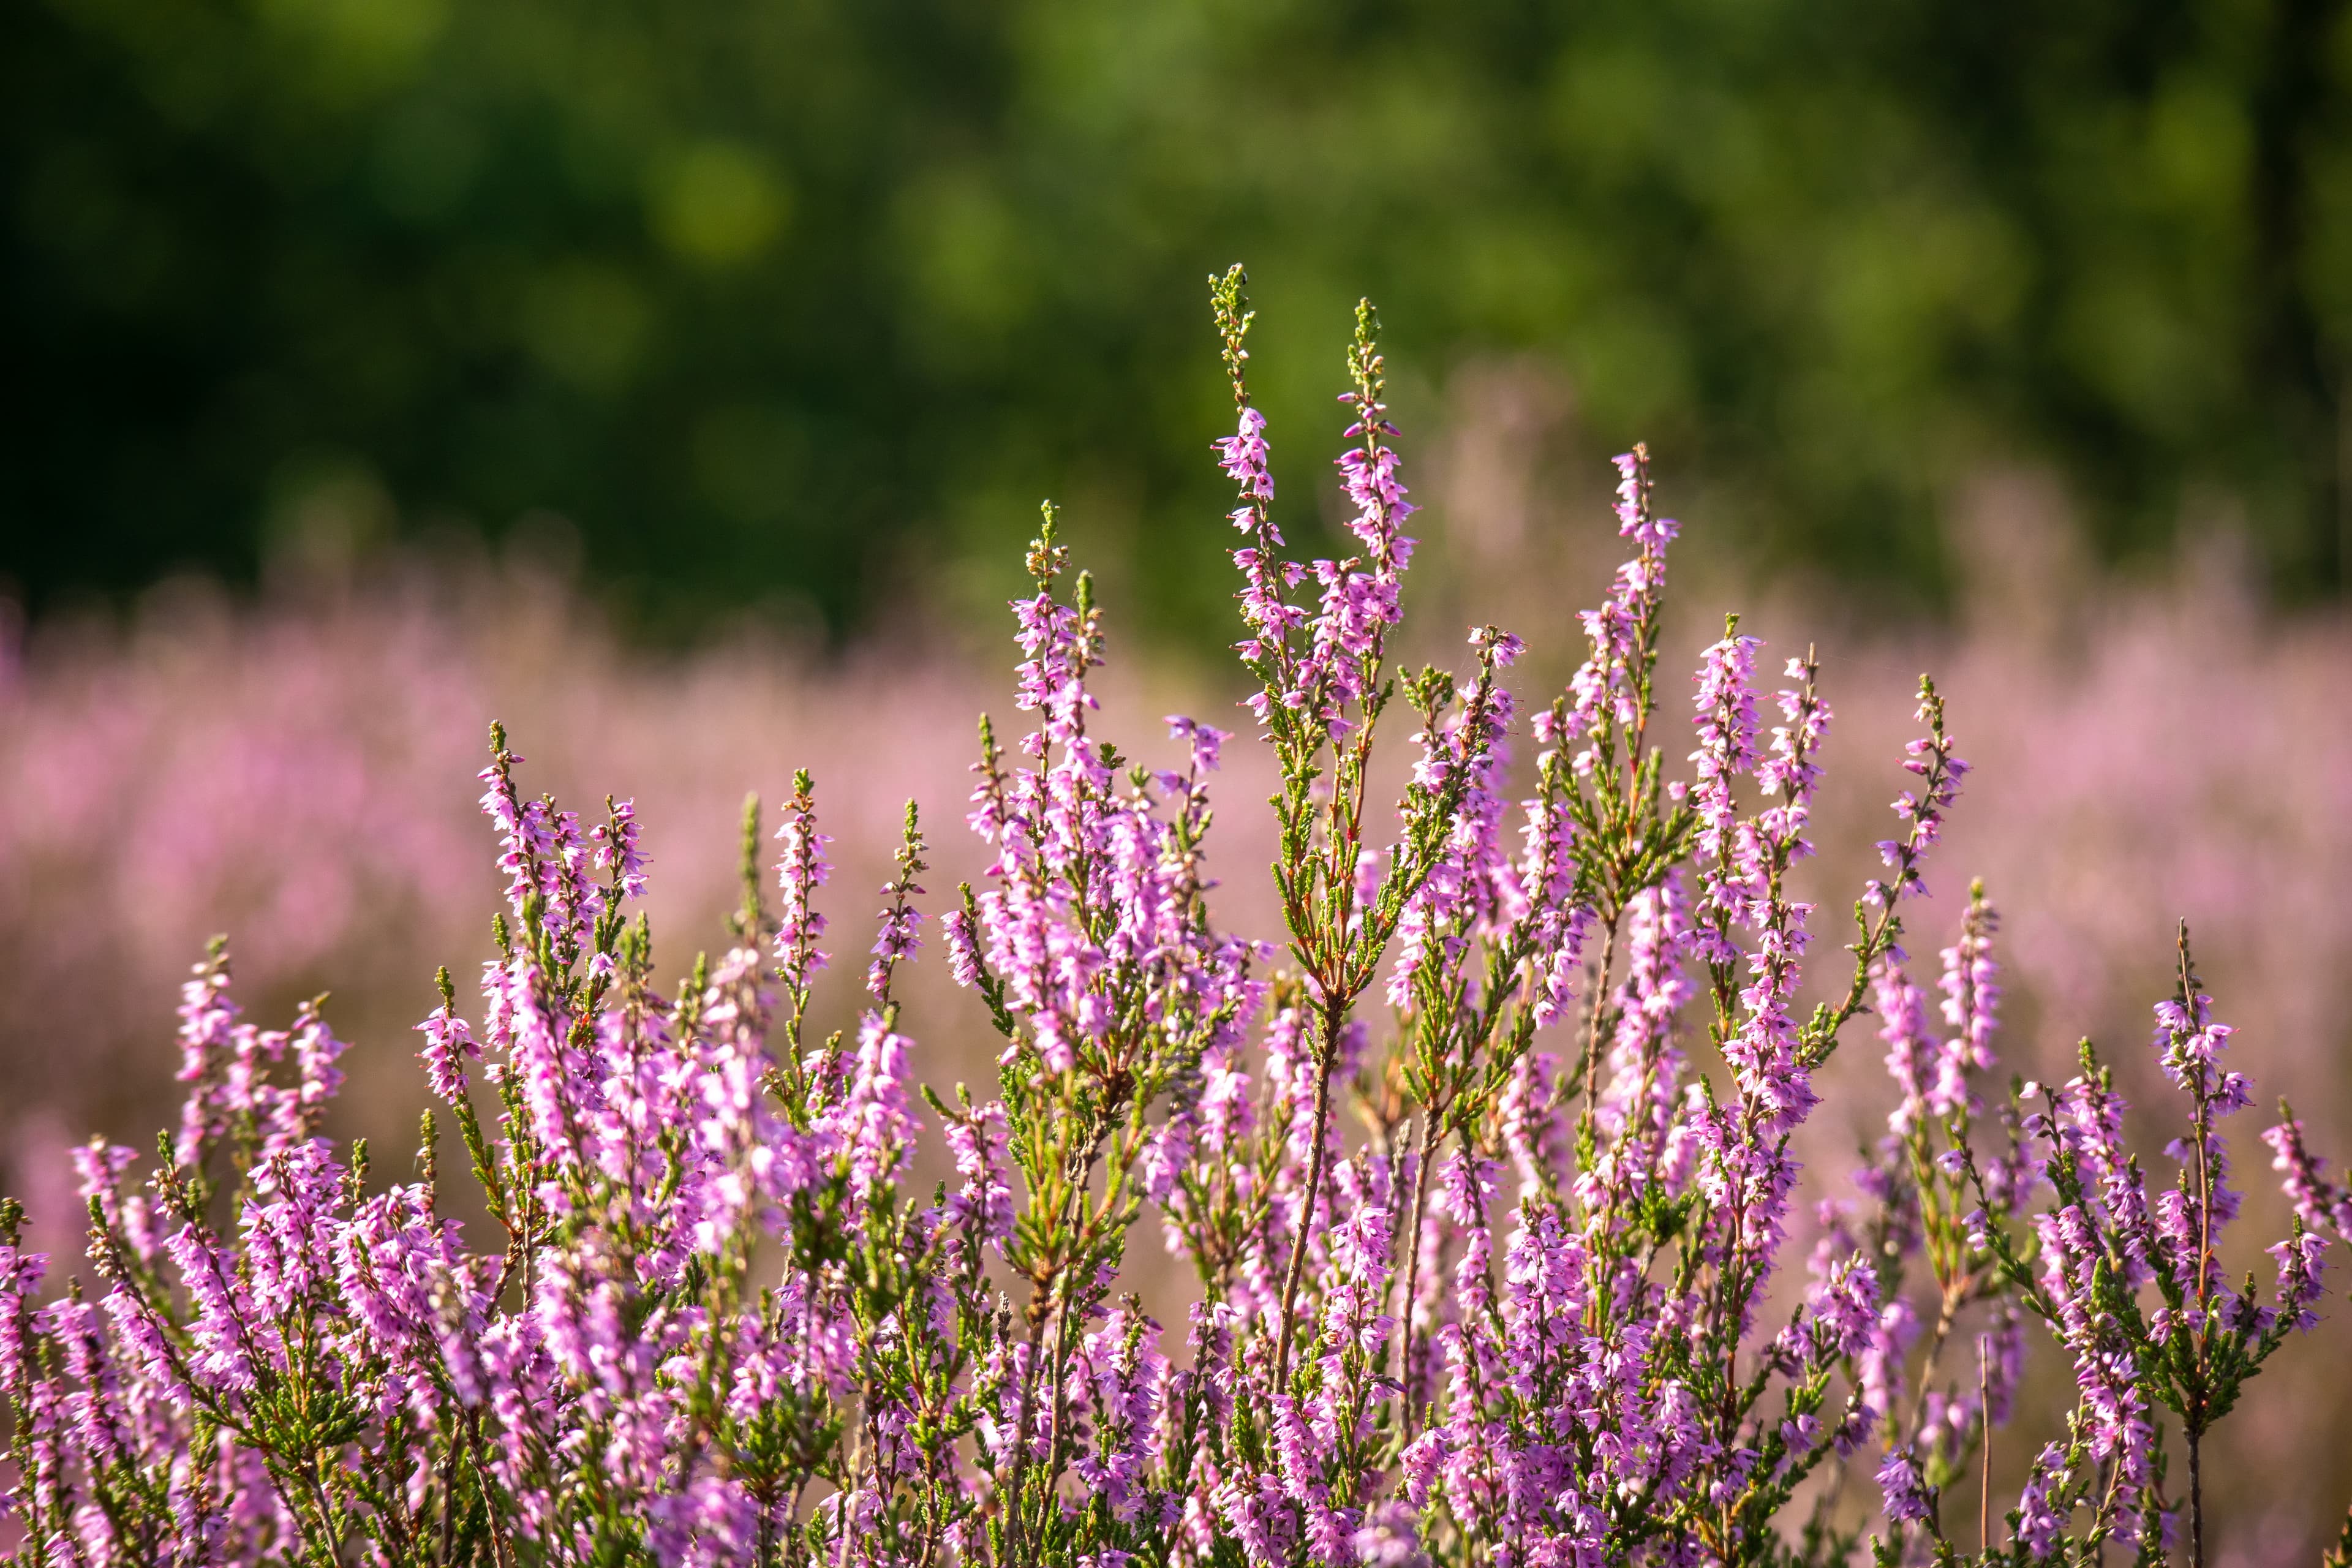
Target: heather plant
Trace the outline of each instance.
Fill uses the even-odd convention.
[[[1760,644],[1728,619],[1683,700],[1659,675],[1671,521],[1656,514],[1644,450],[1618,458],[1617,523],[1632,553],[1583,625],[1589,657],[1526,724],[1533,770],[1514,772],[1516,636],[1475,627],[1465,670],[1400,668],[1391,647],[1413,547],[1372,311],[1358,310],[1339,474],[1353,554],[1302,563],[1287,554],[1249,363],[1239,269],[1212,289],[1237,423],[1217,451],[1233,481],[1250,717],[1276,763],[1275,933],[1230,931],[1214,918],[1210,787],[1230,734],[1180,716],[1160,767],[1095,732],[1103,617],[1047,507],[1016,603],[1018,740],[982,721],[967,822],[992,858],[936,913],[947,965],[1000,1042],[993,1086],[919,1086],[901,974],[920,950],[929,849],[911,803],[848,1028],[820,1034],[830,849],[812,773],[798,773],[772,841],[753,805],[731,947],[658,986],[634,803],[582,815],[530,793],[501,728],[481,776],[507,894],[470,1016],[446,969],[420,1049],[431,1094],[411,1182],[372,1184],[367,1148],[319,1136],[345,1049],[313,1006],[279,1032],[244,1020],[217,949],[187,983],[180,1019],[185,1111],[152,1162],[100,1140],[78,1153],[92,1273],[49,1295],[13,1204],[0,1212],[0,1377],[11,1401],[16,1555],[49,1563],[1055,1564],[2082,1563],[2204,1558],[2201,1457],[2250,1378],[2315,1315],[2324,1250],[2352,1216],[2291,1113],[2266,1135],[2294,1215],[2267,1287],[2221,1261],[2238,1203],[2221,1124],[2252,1100],[2182,934],[2152,1045],[2183,1126],[2163,1180],[2128,1145],[2116,1079],[2086,1042],[2066,1084],[1997,1087],[1998,918],[1979,885],[1941,956],[1940,1008],[1911,976],[1905,929],[1966,775],[1936,687],[1924,679],[1895,818],[1822,1001],[1801,1005],[1815,909],[1795,894],[1832,718],[1810,648],[1765,693]],[[1861,1171],[1819,1184],[1820,1241],[1790,1268],[1801,1192],[1792,1138],[1821,1104],[1817,1076],[1865,1015],[1887,1050],[1887,1132]],[[1990,1458],[2034,1343],[2071,1372],[2077,1398],[1996,1515]],[[1129,1284],[1149,1215],[1199,1296],[1147,1302]],[[442,1183],[446,1121],[484,1211],[469,1226]],[[1393,806],[1374,794],[1383,721],[1412,757]],[[925,1194],[912,1173],[929,1138],[955,1172]]]

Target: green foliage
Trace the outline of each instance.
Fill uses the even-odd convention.
[[[2238,505],[2283,583],[2315,590],[2342,584],[2341,389],[2352,338],[2352,30],[2316,0],[1948,6],[1924,0],[1603,0],[1588,5],[879,0],[27,0],[0,16],[0,261],[13,395],[0,428],[0,566],[39,595],[74,583],[125,585],[187,559],[244,572],[285,533],[349,537],[456,514],[496,530],[541,507],[578,521],[593,571],[657,617],[788,593],[849,626],[885,572],[934,558],[953,574],[1010,541],[1049,476],[1080,475],[1082,511],[1141,521],[1123,548],[1163,630],[1222,624],[1226,586],[1180,559],[1170,521],[1213,516],[1221,498],[1195,445],[1221,432],[1214,377],[1154,368],[1199,363],[1196,279],[1245,252],[1271,318],[1320,337],[1365,287],[1387,302],[1412,402],[1471,353],[1529,353],[1571,380],[1597,456],[1640,432],[1691,456],[1737,535],[1876,585],[1938,581],[1938,500],[1986,459],[2051,458],[2071,478],[2113,552],[2159,546],[2185,508]],[[1323,390],[1275,369],[1258,390],[1276,429],[1314,430]],[[1301,448],[1277,457],[1293,486],[1323,479]]]

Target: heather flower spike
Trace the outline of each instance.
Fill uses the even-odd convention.
[[[2352,1231],[2352,1202],[2290,1111],[2264,1135],[2294,1215],[2263,1286],[2222,1266],[2238,1205],[2222,1124],[2252,1098],[2182,941],[2152,1046],[2185,1131],[2158,1163],[2126,1145],[2124,1100],[2087,1044],[2068,1083],[1997,1092],[2000,923],[1984,888],[1937,915],[1925,873],[1966,773],[1932,682],[1832,1000],[1800,1016],[1816,910],[1796,893],[1833,721],[1814,650],[1772,654],[1730,617],[1683,689],[1660,677],[1669,546],[1646,448],[1616,458],[1615,528],[1626,549],[1563,691],[1524,691],[1517,636],[1474,626],[1445,668],[1393,662],[1414,542],[1374,311],[1359,307],[1340,395],[1345,554],[1292,559],[1247,375],[1250,314],[1237,268],[1210,285],[1235,421],[1213,449],[1230,481],[1250,727],[1274,762],[1277,932],[1234,931],[1213,907],[1213,790],[1234,737],[1192,714],[1128,742],[1106,734],[1095,689],[1110,631],[1049,503],[1013,613],[1013,724],[982,720],[966,821],[990,858],[979,878],[935,905],[914,803],[854,975],[829,969],[831,850],[812,773],[796,773],[773,826],[747,801],[741,900],[727,947],[656,987],[639,820],[626,799],[581,818],[528,784],[501,729],[479,779],[505,894],[475,1004],[444,969],[417,1051],[431,1096],[413,1181],[325,1138],[344,1048],[314,1003],[278,1030],[245,1019],[218,946],[186,983],[178,1034],[185,1110],[151,1163],[100,1141],[75,1154],[93,1239],[82,1276],[25,1249],[22,1209],[0,1204],[0,1385],[10,1404],[14,1558],[44,1564],[374,1563],[401,1568],[1303,1565],[2083,1564],[2116,1545],[2201,1563],[2204,1447],[2251,1378],[2317,1314],[2327,1246]],[[1790,1139],[1818,1110],[1823,1063],[1865,1012],[1885,1052],[1884,1136],[1852,1179],[1802,1188]],[[925,1045],[960,1028],[993,1035],[992,1083],[925,1084]],[[2077,1396],[2063,1424],[2017,1430],[2031,1344]],[[1145,1300],[1132,1252],[1148,1215],[1198,1299]],[[966,1013],[925,1016],[905,978],[933,933]],[[448,1125],[480,1190],[479,1217],[447,1202],[437,1141]],[[2028,1468],[2015,1508],[1992,1516],[1995,1441]],[[1905,921],[1949,935],[1934,976],[1914,976]],[[1785,1254],[1804,1202],[1824,1221],[1801,1275]]]

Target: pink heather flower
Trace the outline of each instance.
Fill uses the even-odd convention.
[[[1903,971],[1899,949],[1880,957],[1872,966],[1874,1005],[1881,1022],[1879,1037],[1889,1047],[1885,1063],[1901,1095],[1889,1119],[1890,1129],[1898,1135],[1909,1132],[1924,1119],[1949,1113],[1950,1106],[1944,1087],[1937,1043],[1929,1031],[1925,996]]]
[[[168,1238],[165,1246],[189,1292],[194,1317],[189,1331],[195,1351],[190,1364],[199,1382],[222,1394],[236,1394],[253,1387],[257,1374],[255,1361],[257,1325],[250,1320],[244,1292],[236,1285],[228,1268],[210,1238],[191,1225]]]
[[[2266,1249],[2278,1268],[2278,1315],[2299,1331],[2307,1331],[2316,1326],[2319,1319],[2311,1309],[2324,1295],[2322,1278],[2326,1238],[2298,1227],[2294,1236]]]
[[[1840,1360],[1852,1360],[1866,1353],[1880,1328],[1880,1283],[1877,1276],[1858,1255],[1836,1264],[1827,1279],[1808,1295],[1810,1320],[1806,1325],[1815,1364],[1825,1367]]]
[[[1929,1497],[1916,1461],[1906,1448],[1889,1449],[1875,1476],[1883,1491],[1885,1514],[1897,1522],[1923,1520],[1929,1516]]]
[[[1564,749],[1581,740],[1587,742],[1572,764],[1580,775],[1590,774],[1597,763],[1601,732],[1608,723],[1628,728],[1635,722],[1638,687],[1647,678],[1647,655],[1654,647],[1655,624],[1664,585],[1664,550],[1678,531],[1675,522],[1651,515],[1646,449],[1639,447],[1615,459],[1621,477],[1617,506],[1621,536],[1635,539],[1639,552],[1619,567],[1610,592],[1598,608],[1579,613],[1591,651],[1570,681],[1567,704],[1536,721],[1536,739],[1547,748]]]
[[[2273,1169],[2282,1173],[2282,1185],[2303,1228],[2316,1235],[2332,1229],[2338,1237],[2352,1237],[2352,1192],[2325,1175],[2326,1162],[2309,1152],[2305,1145],[2304,1124],[2282,1103],[2284,1121],[2264,1131],[2263,1138],[2273,1151]]]
[[[1269,502],[1275,497],[1274,484],[1269,467],[1269,448],[1265,438],[1265,418],[1257,409],[1245,405],[1239,410],[1236,435],[1212,443],[1220,455],[1220,465],[1246,499]],[[1250,527],[1247,518],[1237,512],[1235,519],[1238,526]]]
[[[1996,1309],[1992,1331],[1978,1336],[1978,1358],[1984,1373],[1987,1418],[1995,1426],[2004,1425],[2010,1418],[2016,1394],[2022,1383],[2025,1345],[2022,1318],[2013,1305],[2004,1302]]]
[[[878,1016],[868,1013],[859,1026],[857,1052],[846,1099],[832,1123],[846,1158],[854,1193],[871,1191],[895,1166],[912,1136],[915,1125],[907,1091],[908,1041],[887,1026]]]
[[[648,884],[645,869],[650,859],[639,847],[640,828],[635,817],[634,800],[608,803],[608,820],[592,830],[591,836],[597,845],[593,860],[598,868],[611,871],[618,891],[625,899],[643,899]]]
[[[1702,814],[1702,830],[1717,836],[1703,843],[1703,850],[1711,855],[1723,853],[1723,836],[1731,825],[1731,789],[1735,779],[1754,768],[1758,719],[1753,683],[1759,638],[1730,635],[1706,648],[1696,681],[1695,726],[1699,730],[1700,747],[1690,755],[1699,778],[1692,795]]]
[[[962,1184],[948,1202],[951,1222],[969,1228],[977,1239],[1000,1247],[1011,1229],[1014,1214],[1013,1197],[1004,1174],[1006,1129],[1003,1106],[992,1102],[982,1107],[967,1120],[949,1120],[943,1131]]]
[[[971,918],[961,910],[950,911],[942,917],[941,925],[950,974],[959,986],[969,989],[978,983],[981,965],[978,941]]]
[[[1689,798],[1698,821],[1697,847],[1704,858],[1698,942],[1701,957],[1712,963],[1732,963],[1737,956],[1725,928],[1727,922],[1741,920],[1762,876],[1761,847],[1752,835],[1740,832],[1736,815],[1737,779],[1754,769],[1758,721],[1753,682],[1758,638],[1728,636],[1705,651],[1695,699],[1699,745],[1690,755],[1696,775]]]
[[[1680,525],[1672,519],[1655,518],[1651,511],[1651,483],[1647,472],[1647,447],[1637,446],[1633,450],[1615,456],[1612,460],[1620,476],[1614,505],[1621,536],[1634,539],[1646,553],[1660,552],[1677,536]]]
[[[825,965],[825,955],[816,945],[826,929],[826,918],[814,908],[814,895],[827,882],[832,868],[824,854],[832,838],[817,830],[812,787],[804,771],[795,780],[795,792],[787,804],[774,838],[782,846],[775,868],[780,893],[774,951],[788,983],[806,985],[808,978]]]
[[[425,1036],[425,1044],[419,1053],[426,1068],[429,1087],[436,1097],[452,1105],[467,1092],[467,1081],[463,1058],[482,1059],[482,1051],[466,1021],[446,1004],[414,1028]]]
[[[1992,937],[1998,927],[1998,912],[1978,889],[1958,942],[1942,952],[1944,970],[1939,987],[1946,997],[1941,1009],[1946,1024],[1959,1032],[1951,1048],[1956,1067],[1962,1070],[1988,1070],[1994,1063],[1991,1043],[2001,991],[1998,982],[1999,967],[1992,955]]]
[[[2036,1458],[2021,1498],[2016,1541],[2035,1560],[2048,1556],[2067,1520],[2053,1504],[2053,1493],[2068,1474],[2063,1447],[2054,1443],[2046,1445]]]
[[[1498,668],[1509,668],[1524,653],[1526,645],[1520,637],[1493,626],[1473,627],[1468,636],[1468,643]]]
[[[1793,658],[1787,661],[1785,674],[1801,684],[1780,692],[1776,700],[1784,721],[1774,729],[1769,754],[1757,768],[1758,785],[1765,794],[1782,797],[1787,827],[1767,827],[1776,837],[1793,839],[1804,826],[1805,814],[1822,775],[1818,759],[1832,715],[1829,705],[1815,693],[1811,668],[1805,659]]]
[[[1393,1500],[1375,1506],[1349,1542],[1354,1562],[1373,1568],[1404,1568],[1425,1560],[1420,1552],[1415,1510],[1404,1501]]]
[[[1876,847],[1885,866],[1895,873],[1893,883],[1874,881],[1865,888],[1865,901],[1881,909],[1927,890],[1920,871],[1927,852],[1940,840],[1942,821],[1955,802],[1969,764],[1954,753],[1949,737],[1942,732],[1943,706],[1931,686],[1924,681],[1917,718],[1930,726],[1931,733],[1908,743],[1904,768],[1922,779],[1920,790],[1903,790],[1890,806],[1909,826],[1904,838],[1881,841]]]
[[[917,932],[922,918],[920,912],[909,904],[898,902],[882,911],[878,933],[871,951],[873,960],[867,973],[867,990],[878,998],[884,995],[894,966],[901,960],[909,959],[920,949],[921,942]],[[908,890],[919,893],[919,887]]]
[[[1170,715],[1166,721],[1171,737],[1190,742],[1192,771],[1197,777],[1218,770],[1222,744],[1230,738],[1230,733],[1181,715]]]
[[[1339,402],[1350,407],[1355,418],[1342,432],[1342,438],[1360,442],[1334,461],[1341,475],[1343,491],[1357,511],[1348,525],[1367,552],[1376,580],[1393,581],[1409,562],[1415,542],[1400,531],[1400,525],[1418,509],[1405,499],[1406,490],[1395,475],[1400,461],[1394,448],[1380,438],[1399,434],[1386,417],[1386,405],[1379,400],[1381,373],[1380,355],[1363,337],[1360,311],[1359,346],[1351,357],[1364,391],[1339,395]]]

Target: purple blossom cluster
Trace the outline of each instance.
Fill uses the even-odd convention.
[[[1700,657],[1684,724],[1657,675],[1671,521],[1654,514],[1647,452],[1619,458],[1618,530],[1634,552],[1583,625],[1590,657],[1519,733],[1518,637],[1475,626],[1463,670],[1392,666],[1410,518],[1370,308],[1358,310],[1339,471],[1356,555],[1297,563],[1283,554],[1237,268],[1212,284],[1238,421],[1217,452],[1235,487],[1247,709],[1277,764],[1275,933],[1231,932],[1213,914],[1211,784],[1231,735],[1180,715],[1160,767],[1096,732],[1103,617],[1048,506],[1015,604],[1017,742],[982,721],[966,823],[990,855],[983,875],[928,911],[926,841],[910,802],[849,1027],[816,1037],[830,865],[812,775],[799,773],[771,839],[752,802],[732,945],[657,987],[636,811],[612,798],[589,821],[524,787],[501,729],[481,778],[506,897],[471,1015],[445,969],[419,1051],[431,1093],[411,1181],[374,1181],[366,1147],[322,1137],[343,1048],[313,1005],[282,1032],[243,1022],[221,950],[195,970],[180,1013],[185,1112],[152,1163],[100,1141],[78,1154],[91,1273],[53,1291],[14,1203],[0,1207],[0,1380],[12,1407],[8,1508],[17,1559],[47,1564],[929,1565],[1748,1564],[2094,1562],[2108,1542],[2202,1563],[2201,1445],[2268,1358],[2315,1318],[2326,1252],[2352,1213],[2292,1115],[2265,1134],[2294,1215],[2268,1289],[2224,1272],[2221,1242],[2239,1209],[2221,1123],[2252,1099],[2182,938],[2152,1047],[2186,1124],[2156,1185],[2126,1142],[2125,1102],[2087,1044],[2067,1084],[1990,1093],[2001,992],[1995,910],[1978,885],[1942,957],[1940,1009],[1908,975],[1904,923],[1967,770],[1926,680],[1884,867],[1855,900],[1850,971],[1804,1011],[1814,906],[1796,894],[1832,718],[1810,648],[1760,690],[1761,645],[1733,624]],[[1865,1012],[1885,1047],[1893,1107],[1869,1163],[1827,1189],[1803,1279],[1786,1268],[1817,1075]],[[993,1086],[921,1086],[899,982],[934,912],[947,968],[998,1037]],[[2005,1514],[1991,1511],[1991,1434],[2011,1421],[2036,1324],[2077,1394]],[[1199,1289],[1154,1315],[1128,1265],[1147,1209]],[[1375,797],[1374,741],[1402,699],[1412,765],[1399,797]],[[472,1174],[470,1197],[441,1182],[445,1128]],[[953,1175],[923,1194],[915,1163],[934,1139]],[[1958,1521],[1976,1466],[1976,1552]]]

